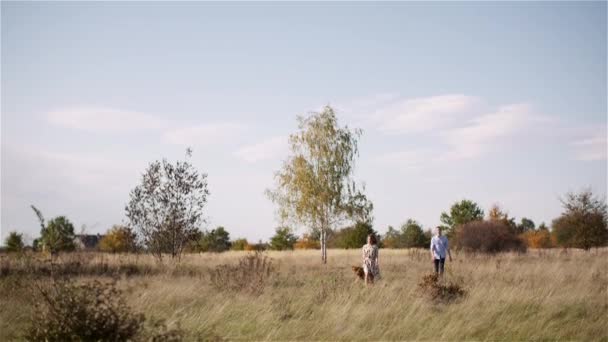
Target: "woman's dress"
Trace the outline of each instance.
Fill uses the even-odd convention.
[[[378,249],[377,245],[365,244],[362,249],[363,259],[363,267],[365,273],[371,273],[375,280],[380,278],[380,274],[378,262]]]

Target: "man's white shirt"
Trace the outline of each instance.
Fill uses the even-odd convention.
[[[449,247],[448,242],[448,240],[446,236],[442,235],[443,236],[433,236],[431,240],[430,248],[433,254],[435,259],[441,259],[446,257],[446,254]]]

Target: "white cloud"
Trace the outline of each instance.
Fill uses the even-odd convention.
[[[237,150],[234,154],[239,158],[250,163],[277,158],[286,153],[288,145],[288,136],[278,136],[276,137],[270,138],[255,144],[244,146]]]
[[[499,142],[504,141],[511,143],[516,136],[525,132],[536,123],[545,121],[546,119],[535,114],[527,104],[517,104],[499,107],[494,113],[470,116],[462,125],[463,116],[460,121],[452,120],[448,126],[442,129],[416,133],[419,137],[423,137],[422,141],[432,141],[425,146],[420,146],[414,149],[387,153],[377,157],[378,161],[406,167],[408,168],[428,166],[439,163],[478,158],[494,149]]]
[[[52,111],[47,114],[47,120],[53,124],[64,127],[75,129],[90,131],[129,131],[134,130],[157,129],[166,124],[164,120],[150,115],[138,112],[115,109],[87,107],[81,108],[72,108]]]
[[[474,158],[481,156],[493,147],[493,145],[498,139],[511,137],[525,128],[536,119],[529,106],[524,104],[502,106],[494,113],[476,117],[469,121],[469,124],[463,127],[459,127],[448,129],[441,133],[444,140],[450,147],[441,159],[444,160],[458,160]]]
[[[607,146],[608,142],[605,133],[603,134],[600,133],[590,138],[579,140],[572,143],[572,145],[576,147],[575,159],[582,161],[590,161],[607,160]]]
[[[165,143],[187,146],[212,146],[218,143],[223,143],[235,138],[242,134],[246,129],[245,125],[237,123],[226,122],[222,123],[215,123],[198,125],[171,129],[163,133],[162,139]]]
[[[376,110],[371,117],[372,124],[381,132],[389,134],[398,134],[422,132],[448,126],[456,120],[460,118],[462,114],[467,114],[478,106],[479,100],[474,96],[458,95],[445,95],[411,99],[407,99],[390,104],[387,106]]]

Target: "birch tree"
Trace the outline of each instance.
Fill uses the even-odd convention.
[[[297,116],[299,130],[289,137],[290,154],[280,169],[275,175],[276,186],[274,190],[268,190],[267,195],[278,207],[279,215],[283,221],[291,221],[309,228],[313,235],[317,232],[320,236],[322,262],[327,263],[327,232],[349,222],[371,222],[372,205],[363,192],[364,188],[357,185],[353,178],[355,162],[358,155],[358,144],[362,131],[358,129],[351,130],[347,126],[340,127],[334,110],[327,105],[321,113],[312,113],[307,117]]]

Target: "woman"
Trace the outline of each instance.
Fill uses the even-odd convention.
[[[374,234],[369,234],[367,238],[367,243],[362,247],[363,261],[363,267],[365,275],[365,283],[367,284],[372,283],[380,278],[379,264],[378,259],[378,249],[377,242],[376,238]]]

